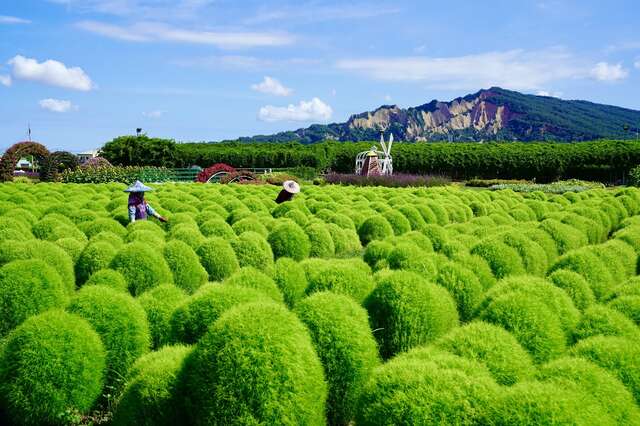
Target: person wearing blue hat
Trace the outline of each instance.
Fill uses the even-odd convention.
[[[144,199],[144,193],[153,190],[138,180],[133,184],[123,191],[129,193],[128,204],[128,212],[130,221],[134,222],[137,220],[146,220],[149,215],[155,217],[162,222],[167,222],[167,219],[158,214]]]

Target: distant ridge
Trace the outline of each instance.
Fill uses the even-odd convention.
[[[373,111],[352,115],[347,122],[324,125],[314,124],[309,127],[275,134],[239,138],[238,142],[290,142],[313,143],[325,140],[352,141],[377,140],[381,132],[392,132],[398,141],[470,141],[497,140],[542,141],[546,140],[561,141],[581,141],[605,138],[618,139],[631,137],[640,124],[640,111],[576,100],[564,100],[552,97],[525,94],[496,87],[492,87],[448,102],[434,101],[404,110],[395,105],[384,105]]]

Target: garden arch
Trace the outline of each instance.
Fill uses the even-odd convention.
[[[0,182],[12,181],[15,167],[20,158],[30,155],[41,165],[45,163],[44,162],[49,155],[49,152],[46,147],[39,143],[28,141],[13,144],[5,153],[0,161]]]
[[[79,161],[76,155],[66,151],[56,151],[47,156],[41,166],[40,173],[40,180],[49,182],[54,181],[61,168],[63,169],[76,169],[79,165]]]

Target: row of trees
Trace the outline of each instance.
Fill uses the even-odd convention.
[[[440,174],[456,179],[482,178],[533,179],[544,182],[562,178],[576,178],[606,182],[616,182],[625,181],[629,171],[640,163],[640,142],[632,141],[602,141],[571,143],[396,143],[392,152],[395,171],[404,173],[427,174]],[[319,171],[332,171],[342,173],[353,173],[355,155],[359,152],[369,149],[374,142],[354,143],[329,141],[310,145],[295,143],[189,143],[179,144],[171,140],[130,136],[116,138],[102,148],[102,155],[116,165],[131,166],[186,167],[193,165],[204,167],[217,163],[226,163],[238,168],[277,168],[312,167]]]

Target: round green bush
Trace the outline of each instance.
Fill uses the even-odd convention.
[[[235,306],[248,303],[269,300],[267,295],[253,288],[227,286],[216,284],[207,284],[202,287],[195,294],[184,300],[175,308],[171,315],[170,321],[171,333],[171,341],[191,344],[196,343],[207,331],[210,325],[214,323],[223,313]]]
[[[596,255],[589,251],[584,249],[579,249],[570,252],[560,257],[557,261],[548,271],[553,272],[559,269],[565,269],[573,271],[583,276],[590,286],[597,301],[605,300],[613,290],[614,284],[612,277],[606,266]]]
[[[76,278],[76,282],[80,285],[84,284],[91,275],[97,271],[108,267],[118,251],[106,242],[92,242],[87,245],[81,254],[75,266]]]
[[[301,227],[294,222],[290,221],[286,221],[275,225],[269,234],[268,241],[272,249],[275,258],[286,257],[299,261],[309,257],[311,249],[311,244],[307,235]]]
[[[458,315],[454,301],[446,289],[427,281],[418,274],[404,271],[395,271],[388,274],[380,280],[377,286],[365,301],[365,306],[369,313],[372,330],[377,330],[374,334],[378,341],[382,358],[387,359],[396,354],[417,346],[432,342],[458,324]]]
[[[361,390],[371,374],[372,369],[380,363],[377,350],[377,345],[369,327],[367,312],[353,300],[345,296],[322,291],[306,298],[297,305],[295,312],[310,331],[313,343],[322,363],[328,384],[327,415],[329,424],[349,424],[355,414],[356,404]]]
[[[635,322],[636,325],[640,325],[640,296],[620,296],[608,303],[609,307],[621,313],[631,320]]]
[[[474,273],[478,279],[482,287],[486,291],[495,285],[496,280],[488,263],[482,258],[478,256],[466,253],[462,253],[451,258],[457,263],[458,263]]]
[[[391,210],[383,214],[384,218],[388,221],[391,226],[393,230],[394,235],[399,236],[411,231],[411,225],[409,221],[400,211]]]
[[[160,247],[164,245],[165,241],[164,234],[154,232],[149,230],[140,229],[129,232],[126,238],[126,242],[142,242],[149,245],[156,247]]]
[[[309,224],[305,227],[305,231],[309,239],[310,245],[310,251],[309,256],[314,257],[326,258],[331,257],[335,254],[335,246],[331,234],[327,228],[323,223],[316,223],[318,222]]]
[[[476,255],[482,258],[487,262],[496,278],[500,279],[510,275],[518,275],[526,273],[521,257],[515,249],[496,239],[487,239],[472,248],[471,254]]]
[[[0,403],[14,424],[59,424],[64,422],[65,416],[71,410],[84,413],[91,409],[101,392],[105,367],[105,351],[100,338],[87,322],[80,318],[58,310],[52,310],[30,318],[10,334],[2,346],[0,357]]]
[[[172,341],[171,334],[171,326],[170,321],[174,311],[187,297],[184,291],[180,288],[172,284],[164,284],[147,291],[137,298],[137,300],[145,311],[149,325],[152,343],[152,347],[156,349]]]
[[[200,230],[205,237],[220,237],[226,239],[230,239],[234,237],[235,233],[229,224],[221,218],[217,218],[215,219],[211,219],[200,225]]]
[[[573,271],[564,269],[557,269],[547,277],[551,282],[558,287],[564,290],[572,300],[574,304],[579,310],[583,311],[590,306],[595,303],[595,297],[591,288],[585,279],[579,274]]]
[[[515,249],[520,256],[525,270],[527,274],[542,276],[546,273],[547,267],[547,256],[541,246],[532,240],[523,235],[518,231],[514,231],[512,232],[507,232],[501,236],[501,240],[507,245]]]
[[[609,307],[603,305],[595,304],[585,310],[579,323],[574,331],[574,340],[578,341],[590,337],[599,335],[608,336],[616,336],[634,338],[640,338],[640,331],[633,321],[628,318],[623,314]]]
[[[90,238],[90,242],[106,242],[113,246],[116,249],[120,249],[124,244],[123,239],[117,235],[111,232],[104,231],[95,235]]]
[[[538,379],[544,382],[550,382],[571,391],[576,385],[596,399],[618,425],[640,425],[640,409],[636,406],[633,396],[630,391],[625,388],[623,384],[607,371],[588,361],[580,358],[564,357],[541,366],[537,375]]]
[[[276,302],[284,302],[283,295],[278,287],[272,279],[255,268],[249,267],[241,268],[223,281],[223,285],[237,287],[252,288],[262,292]]]
[[[377,240],[382,240],[394,236],[394,230],[388,220],[383,215],[375,215],[364,220],[358,229],[358,235],[363,246],[367,245],[371,242]]]
[[[220,281],[229,276],[239,268],[238,260],[230,244],[222,238],[216,237],[207,239],[197,250],[197,253],[200,258],[200,262],[208,272],[210,281]]]
[[[397,208],[398,211],[405,216],[405,217],[409,222],[412,230],[419,230],[423,228],[426,224],[421,214],[414,206],[409,204],[405,204]]]
[[[93,273],[85,283],[84,286],[93,285],[100,285],[112,288],[113,289],[124,292],[128,292],[128,289],[126,281],[120,272],[110,269],[102,269]]]
[[[256,218],[250,217],[238,221],[233,224],[232,228],[238,236],[247,231],[255,232],[259,234],[266,239],[269,233],[268,229]]]
[[[431,280],[436,278],[437,272],[437,266],[431,254],[423,250],[413,243],[403,242],[398,244],[392,249],[387,258],[390,269],[399,269],[411,271],[418,273]]]
[[[369,270],[360,268],[346,260],[340,261],[336,260],[328,261],[318,259],[316,262],[307,261],[303,262],[307,279],[308,285],[306,289],[307,294],[328,290],[336,293],[350,296],[360,303],[370,294],[375,285]]]
[[[246,231],[238,237],[230,241],[232,247],[238,260],[239,267],[253,267],[262,271],[270,275],[272,273],[274,265],[274,256],[270,245],[262,235],[251,231]]]
[[[277,260],[275,264],[275,271],[273,279],[276,284],[282,293],[285,302],[289,307],[293,307],[300,300],[305,296],[308,284],[305,272],[301,265],[290,258],[282,257]]]
[[[342,258],[344,257],[359,256],[362,250],[362,246],[355,230],[342,228],[335,224],[329,223],[324,225],[331,236],[335,251],[335,256]]]
[[[182,225],[178,225],[171,229],[169,236],[170,239],[178,240],[183,242],[189,245],[192,249],[197,250],[206,240],[206,239],[195,225],[187,224]]]
[[[586,236],[570,226],[553,219],[546,219],[540,223],[540,228],[551,236],[555,242],[560,255],[583,246],[588,243]]]
[[[523,349],[514,336],[502,328],[485,322],[477,321],[451,331],[435,342],[436,347],[456,355],[485,365],[498,384],[505,385],[512,385],[518,382],[526,380],[533,376],[535,370],[531,357],[528,352]]]
[[[84,222],[80,224],[80,228],[85,234],[89,239],[101,232],[110,232],[122,238],[125,238],[127,234],[127,230],[118,222],[116,220],[104,218],[100,218],[89,222]]]
[[[145,311],[135,299],[129,295],[104,286],[85,286],[79,291],[68,307],[68,311],[86,319],[98,333],[107,351],[106,361],[107,365],[105,385],[120,389],[128,369],[138,357],[149,351],[150,343],[150,333]]]
[[[481,313],[480,318],[488,322],[502,327],[509,331],[532,356],[536,362],[545,362],[563,353],[565,349],[566,339],[560,319],[547,305],[544,301],[537,297],[533,297],[526,292],[519,292],[515,291],[499,295],[491,301],[485,310]]]
[[[308,331],[295,315],[283,307],[271,302],[249,304],[233,308],[220,317],[198,343],[191,356],[186,359],[183,371],[182,386],[186,412],[195,424],[289,424],[326,425],[325,408],[327,388],[323,375],[322,365],[315,352]]]
[[[620,380],[633,395],[637,404],[640,403],[640,365],[637,360],[640,359],[640,346],[637,341],[621,337],[605,336],[596,336],[578,342],[571,350],[571,354],[578,357],[586,359],[605,369]]]
[[[507,426],[511,425],[614,425],[614,422],[600,402],[577,386],[567,389],[567,387],[548,382],[543,383],[531,381],[519,383],[503,390],[494,401],[490,418],[491,424]]]
[[[173,281],[178,287],[191,294],[208,280],[208,273],[201,264],[198,256],[190,246],[181,241],[174,240],[167,243],[163,249],[163,254],[169,268],[173,275]]]
[[[484,290],[475,274],[460,264],[452,262],[448,262],[440,266],[435,283],[440,285],[448,290],[456,302],[458,312],[462,321],[467,321],[471,319],[475,309],[481,301],[484,293]]]
[[[2,320],[0,324],[0,338],[3,337],[29,317],[52,308],[64,308],[69,298],[65,287],[58,273],[51,267],[41,260],[35,259],[31,260],[19,260],[8,263],[0,268],[0,305],[2,309]]]
[[[355,423],[359,425],[373,425],[458,424],[462,425],[481,424],[489,424],[489,409],[498,391],[498,386],[488,376],[469,376],[463,371],[453,368],[446,368],[428,360],[418,359],[401,356],[375,369],[369,382],[364,386],[358,406]]]
[[[526,228],[522,234],[522,235],[541,246],[547,258],[547,265],[551,265],[555,261],[558,256],[558,249],[555,241],[550,234],[539,228],[538,228],[536,223],[536,227]]]
[[[193,351],[190,346],[177,345],[175,346],[165,346],[158,351],[145,355],[138,359],[129,372],[123,393],[117,404],[112,423],[117,426],[136,425],[160,426],[164,425],[169,426],[180,424],[185,415],[180,412],[177,392],[178,378],[186,357]]]
[[[74,263],[77,261],[85,247],[86,243],[73,238],[62,238],[55,241],[55,244],[64,250],[69,256]]]
[[[394,247],[391,243],[386,241],[377,240],[369,243],[366,247],[363,253],[363,258],[365,262],[367,262],[372,269],[377,270],[376,266],[380,260],[386,260]]]
[[[135,242],[126,245],[117,253],[110,263],[109,267],[121,273],[125,279],[130,292],[135,296],[140,294],[149,289],[165,283],[173,283],[173,276],[161,252],[143,243]]]

